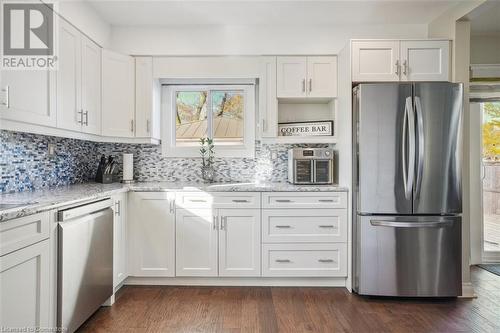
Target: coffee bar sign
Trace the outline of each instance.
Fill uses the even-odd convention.
[[[278,124],[279,136],[333,136],[333,121],[318,121],[316,122],[302,122],[280,123]]]

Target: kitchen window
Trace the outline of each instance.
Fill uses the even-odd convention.
[[[164,85],[162,93],[162,115],[166,115],[165,125],[167,130],[163,136],[163,152],[166,157],[199,157],[199,139],[205,137],[214,138],[216,157],[254,157],[255,129],[255,84],[182,84],[178,85]]]

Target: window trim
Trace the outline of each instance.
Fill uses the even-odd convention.
[[[243,141],[243,144],[225,145],[215,145],[215,157],[224,157],[255,158],[255,134],[256,100],[255,96],[256,86],[254,83],[250,84],[246,82],[242,83],[233,83],[229,84],[221,83],[200,83],[192,81],[188,84],[178,84],[162,85],[161,90],[161,109],[163,129],[162,132],[162,155],[166,157],[199,157],[199,145],[189,146],[176,146],[176,127],[175,116],[176,100],[175,96],[178,91],[209,90],[243,90],[245,97]]]

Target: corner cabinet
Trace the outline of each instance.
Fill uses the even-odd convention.
[[[113,212],[114,210],[113,235],[113,287],[116,289],[124,281],[128,274],[127,269],[127,214],[128,208],[127,193],[121,193],[113,197],[114,205]]]
[[[337,58],[334,56],[311,56],[307,57],[301,56],[279,56],[277,59],[277,98],[302,98],[306,97],[327,98],[335,98],[337,95]]]
[[[175,193],[169,192],[129,192],[130,216],[129,225],[129,249],[128,254],[129,272],[130,276],[143,277],[173,277],[175,273],[175,209],[174,205],[175,197]]]
[[[354,40],[351,45],[352,49],[352,82],[405,81],[450,81],[450,41],[446,40]]]

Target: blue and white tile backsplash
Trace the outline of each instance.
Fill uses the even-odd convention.
[[[100,154],[113,155],[121,166],[121,153],[134,153],[134,176],[137,181],[202,181],[200,170],[201,160],[196,158],[172,158],[162,157],[160,145],[109,143],[101,143],[0,130],[0,192],[14,192],[93,181]],[[257,140],[255,159],[239,158],[215,158],[215,181],[220,182],[287,181],[287,150],[292,147],[300,145],[262,144]],[[48,143],[54,143],[56,147],[56,156],[49,156],[47,147]],[[271,159],[272,152],[276,153],[277,158]],[[312,145],[316,147],[325,147],[328,145]]]

